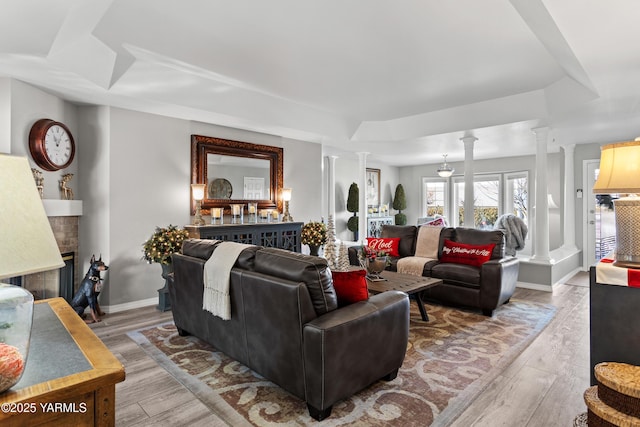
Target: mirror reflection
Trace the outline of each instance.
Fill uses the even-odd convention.
[[[270,161],[266,159],[256,159],[208,153],[207,158],[207,168],[208,198],[213,199],[248,200],[256,200],[271,199],[270,166]]]
[[[282,201],[280,197],[283,181],[283,148],[198,135],[191,135],[191,184],[207,184],[206,196],[201,202],[201,207],[203,214],[208,215],[211,208],[222,208],[225,212],[229,212],[231,202],[248,206],[248,202],[255,202],[258,209],[282,209]],[[191,214],[195,212],[196,202],[191,196]]]

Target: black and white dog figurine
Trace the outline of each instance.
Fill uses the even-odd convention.
[[[102,280],[100,276],[101,272],[108,270],[109,267],[103,262],[101,256],[97,261],[94,254],[90,261],[90,268],[82,281],[78,290],[74,296],[71,304],[73,309],[83,318],[85,317],[84,312],[88,305],[91,311],[92,320],[85,320],[86,323],[92,323],[102,321],[99,317],[104,315],[100,308],[97,298],[102,288]]]

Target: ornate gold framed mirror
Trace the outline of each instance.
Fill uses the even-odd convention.
[[[275,209],[282,210],[282,203],[280,195],[283,184],[283,148],[198,135],[191,135],[191,183],[206,184],[205,198],[202,203],[203,214],[208,214],[210,208],[222,208],[229,211],[231,203],[237,204],[258,203],[258,209]],[[195,213],[195,201],[191,197],[191,215]]]

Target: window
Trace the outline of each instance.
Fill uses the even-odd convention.
[[[464,224],[464,189],[465,187],[464,178],[459,177],[454,180],[454,202],[456,209],[456,214],[454,219],[456,225],[482,229],[492,229],[494,224],[501,212],[501,202],[500,191],[501,175],[476,175],[474,178],[474,224],[470,225]]]
[[[527,172],[518,172],[505,174],[506,187],[505,190],[505,213],[511,213],[523,220],[528,227],[528,176]]]
[[[452,220],[452,226],[467,226],[480,229],[492,229],[498,217],[507,213],[512,213],[522,219],[528,224],[528,175],[527,171],[494,174],[479,174],[474,176],[474,225],[464,225],[464,192],[465,184],[462,176],[453,179],[453,196],[451,201],[454,214]]]
[[[446,202],[448,198],[448,183],[446,179],[430,178],[423,178],[422,193],[422,211],[421,216],[429,218],[433,218],[437,215],[447,217],[448,213]]]

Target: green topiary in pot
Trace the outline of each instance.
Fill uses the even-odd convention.
[[[358,226],[358,217],[356,214],[359,210],[359,191],[358,186],[355,182],[350,185],[348,194],[347,203],[347,211],[353,213],[353,216],[349,218],[347,225],[348,230],[353,231],[356,240],[357,240]]]
[[[402,210],[407,208],[405,193],[402,184],[398,184],[395,191],[395,195],[392,207],[400,212],[395,215],[395,225],[406,225],[407,221],[406,215],[402,213]]]

